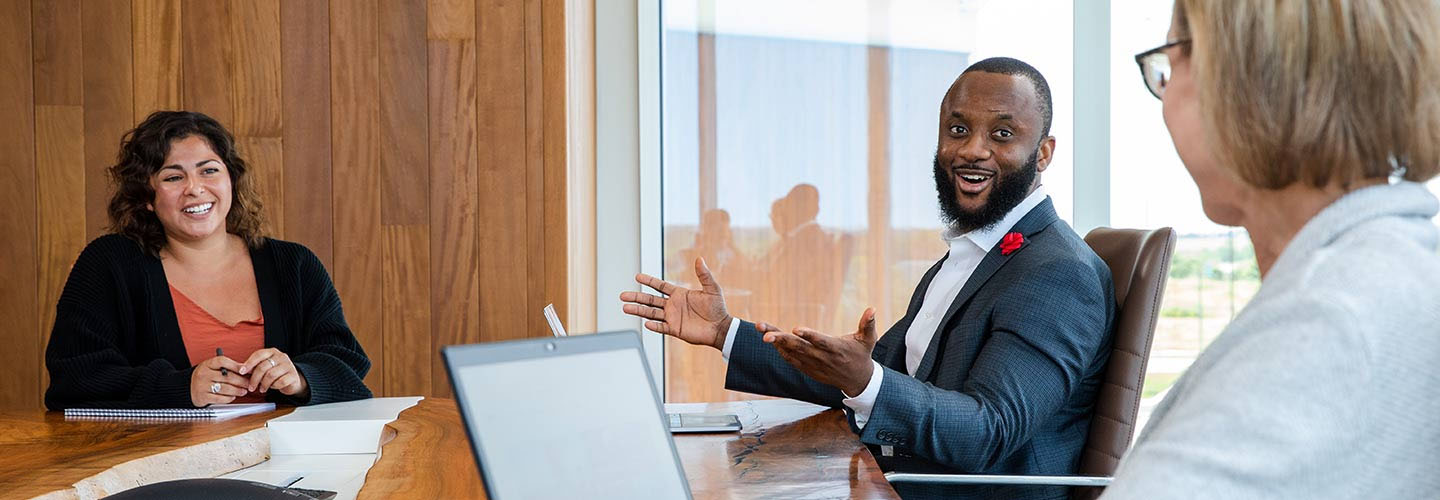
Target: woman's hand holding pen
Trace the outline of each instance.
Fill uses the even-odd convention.
[[[194,406],[201,407],[213,404],[226,404],[231,402],[237,397],[245,395],[248,391],[250,380],[236,373],[243,366],[225,356],[217,350],[217,356],[206,360],[197,365],[192,372],[190,387],[190,397]]]

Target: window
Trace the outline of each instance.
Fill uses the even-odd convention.
[[[875,307],[881,329],[897,321],[924,271],[944,254],[932,170],[938,127],[939,104],[952,81],[972,62],[999,54],[1025,60],[1042,71],[1051,86],[1056,114],[1051,133],[1059,140],[1054,160],[1042,179],[1062,218],[1069,219],[1072,211],[1072,19],[1070,2],[1028,1],[836,1],[822,4],[801,0],[675,0],[662,2],[662,189],[665,278],[693,284],[692,261],[703,255],[725,289],[728,306],[738,317],[768,321],[786,329],[804,325],[834,334],[851,332],[865,307]],[[724,365],[716,352],[671,341],[666,345],[667,401],[736,400],[747,396],[723,392]],[[1023,24],[1046,36],[1018,37],[1006,27]],[[1051,15],[1032,16],[1040,8]]]

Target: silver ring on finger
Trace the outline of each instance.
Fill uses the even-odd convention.
[[[277,366],[277,362],[272,358],[268,359],[268,360],[272,368],[276,366]]]
[[[221,384],[217,382],[213,382],[210,386],[210,392],[213,394],[219,394],[221,389]]]

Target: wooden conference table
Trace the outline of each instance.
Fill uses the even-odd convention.
[[[797,498],[893,499],[897,497],[873,458],[848,429],[841,412],[785,399],[743,402],[672,405],[671,411],[729,412],[739,415],[744,427],[743,433],[676,435],[675,441],[695,499]],[[91,485],[122,482],[147,467],[179,475],[186,466],[221,474],[247,465],[224,455],[226,445],[238,450],[264,436],[264,422],[291,410],[283,409],[273,413],[243,417],[223,422],[175,422],[163,423],[67,421],[57,412],[0,413],[0,497],[28,498],[48,495],[53,498],[76,498],[76,483]],[[449,399],[427,398],[388,425],[380,458],[369,471],[359,498],[484,498],[483,489],[455,403]]]

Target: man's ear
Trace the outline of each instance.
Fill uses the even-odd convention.
[[[149,211],[154,211],[153,204],[151,203],[147,203],[145,206],[145,208]]]
[[[1048,136],[1041,140],[1037,152],[1037,172],[1044,172],[1052,160],[1056,141],[1053,136]]]

